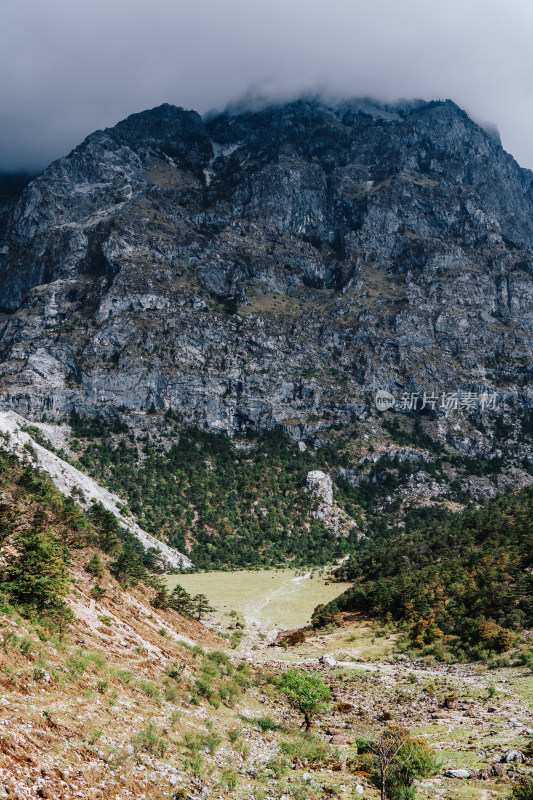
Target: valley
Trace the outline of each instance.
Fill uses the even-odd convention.
[[[167,584],[170,591],[177,582],[192,594],[203,593],[217,610],[217,619],[233,611],[243,618],[248,628],[253,627],[264,633],[282,629],[302,627],[309,624],[313,610],[320,603],[324,604],[334,599],[351,583],[335,583],[328,580],[329,570],[310,572],[278,569],[270,570],[194,573],[167,577]]]
[[[504,151],[498,138],[450,100],[381,103],[305,99],[206,116],[164,103],[92,134],[40,174],[15,181],[0,208],[0,800],[324,800],[354,797],[394,800],[522,800],[533,783],[533,175]]]

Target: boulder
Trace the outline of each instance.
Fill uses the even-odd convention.
[[[330,743],[335,746],[345,746],[349,745],[348,739],[345,734],[337,733],[332,735],[330,739]]]
[[[446,708],[451,710],[456,708],[458,699],[456,696],[451,695],[444,698],[444,705]]]
[[[294,629],[292,630],[280,631],[271,646],[295,646],[304,643],[306,640],[306,635],[301,629]]]
[[[465,769],[449,769],[444,771],[443,776],[448,777],[463,779],[470,778],[470,771]]]
[[[525,758],[524,754],[517,750],[508,750],[501,758],[501,763],[509,763],[513,762],[520,763],[525,763]]]
[[[336,659],[331,656],[326,654],[327,655],[322,655],[318,660],[321,665],[330,667],[334,667],[338,664],[337,663]]]

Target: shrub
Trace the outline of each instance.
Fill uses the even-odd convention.
[[[201,734],[197,733],[185,732],[182,739],[181,744],[184,748],[194,755],[200,752],[203,748],[203,742]]]
[[[393,725],[383,731],[379,739],[372,743],[373,763],[373,781],[381,790],[381,797],[393,800],[409,800],[414,797],[413,785],[416,779],[436,774],[440,766],[433,750],[422,740],[411,738],[408,731],[401,726]]]
[[[184,759],[183,764],[184,768],[191,773],[194,777],[199,778],[202,776],[204,765],[204,761],[203,757],[199,754]]]
[[[269,716],[266,717],[258,718],[255,721],[260,728],[262,732],[264,732],[277,729],[277,725],[273,719]]]
[[[530,775],[521,777],[513,788],[511,796],[512,800],[533,800],[533,776]]]
[[[483,620],[478,623],[476,634],[479,641],[490,650],[494,650],[497,652],[504,652],[512,646],[515,636],[511,631],[491,621]]]
[[[212,756],[215,753],[222,741],[221,737],[217,733],[211,732],[202,736],[202,742],[204,746],[209,752]]]
[[[67,662],[68,669],[72,676],[76,678],[81,677],[86,670],[89,664],[89,659],[87,655],[82,653],[78,653],[78,654],[69,658]]]
[[[327,710],[328,706],[327,702],[330,697],[331,693],[329,688],[320,675],[302,672],[295,669],[290,669],[280,677],[277,682],[278,687],[292,706],[303,714],[306,732],[310,729],[315,716]]]
[[[366,754],[372,752],[372,740],[360,737],[356,737],[355,742],[357,749],[358,754]]]
[[[231,663],[229,657],[225,652],[221,651],[213,651],[208,653],[206,657],[209,660],[217,664],[222,665],[228,665]]]
[[[149,698],[156,701],[159,697],[159,689],[152,683],[148,681],[139,681],[138,685],[142,692]]]
[[[533,648],[525,646],[523,646],[520,651],[518,655],[519,662],[533,671]]]
[[[164,739],[160,737],[154,724],[151,721],[147,727],[139,731],[132,741],[133,746],[136,752],[143,751],[155,756],[163,756],[167,749],[167,745]]]
[[[106,590],[101,587],[100,585],[96,584],[90,591],[90,595],[94,600],[98,601],[102,599],[106,594]]]
[[[227,768],[222,771],[221,776],[221,783],[227,791],[231,791],[235,789],[238,783],[239,775],[238,771],[233,768]]]
[[[175,703],[179,700],[180,696],[179,690],[176,686],[167,684],[164,691],[164,699],[169,702]]]
[[[287,759],[282,757],[273,758],[268,761],[266,765],[268,769],[272,770],[276,778],[280,778],[287,773],[289,766]]]
[[[226,733],[228,740],[233,744],[237,742],[241,737],[243,733],[243,729],[240,727],[234,727],[229,729]]]
[[[303,736],[296,737],[281,742],[280,746],[281,752],[293,758],[306,759],[310,761],[324,761],[333,757],[333,749],[329,744],[324,742],[317,736],[307,733]]]
[[[183,673],[185,666],[184,664],[179,664],[175,661],[168,665],[165,671],[169,678],[173,679],[177,682],[180,682],[183,676]]]
[[[19,646],[19,648],[21,652],[25,655],[27,655],[31,649],[33,645],[33,644],[32,640],[27,637],[25,637],[20,641]]]

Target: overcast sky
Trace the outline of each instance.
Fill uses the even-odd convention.
[[[504,145],[523,166],[533,167],[533,4],[527,0],[260,0],[0,0],[0,169],[36,168],[67,152],[95,129],[112,125],[129,114],[167,101],[203,112],[224,106],[252,90],[281,100],[302,92],[319,90],[345,97],[370,95],[389,100],[404,98],[452,98],[476,119],[496,123]]]

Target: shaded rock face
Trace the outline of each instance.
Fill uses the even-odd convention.
[[[8,314],[0,331],[0,403],[25,415],[62,414],[74,407],[90,415],[124,408],[140,414],[151,408],[177,411],[187,420],[229,432],[283,425],[297,438],[327,423],[347,421],[364,413],[366,399],[379,387],[393,391],[505,385],[505,391],[530,405],[533,319],[533,174],[520,168],[495,139],[450,101],[379,108],[355,100],[330,108],[320,102],[301,101],[252,113],[223,114],[204,121],[194,112],[167,105],[129,117],[110,130],[94,132],[68,156],[56,162],[26,187],[17,203],[5,207],[0,228],[0,306]]]

